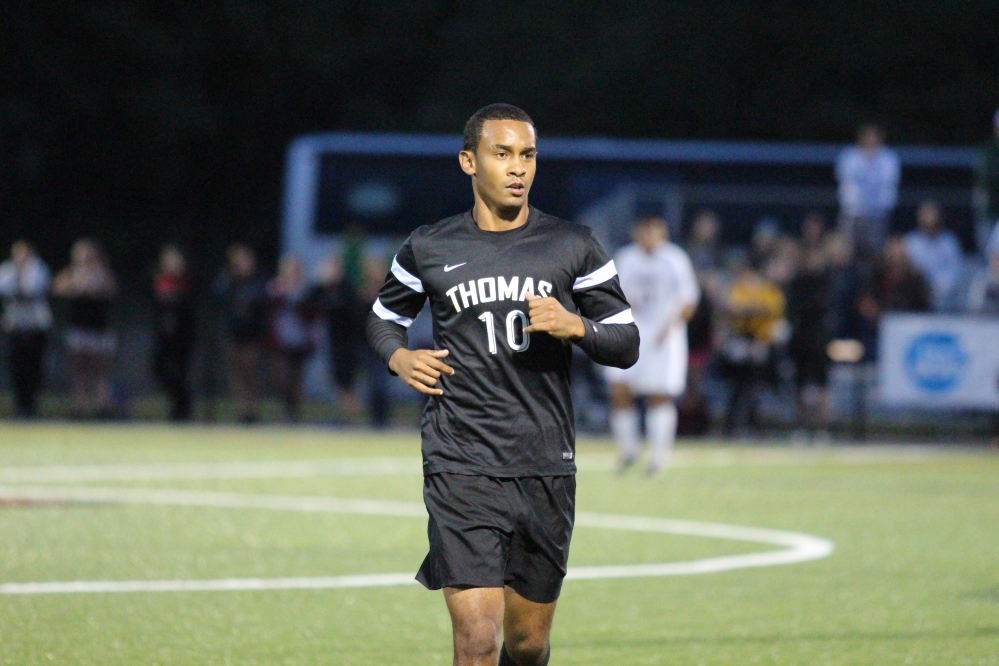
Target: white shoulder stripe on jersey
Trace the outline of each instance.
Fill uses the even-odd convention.
[[[398,263],[397,256],[393,258],[391,269],[392,274],[401,282],[413,290],[419,293],[424,293],[425,290],[420,279],[410,273]]]
[[[391,321],[408,329],[413,323],[414,319],[404,317],[391,311],[382,304],[377,298],[372,307],[374,313],[380,318],[387,321]]]
[[[630,308],[602,320],[597,323],[606,324],[631,324],[635,322],[631,309]]]
[[[575,280],[573,287],[573,291],[577,291],[589,288],[603,283],[611,279],[617,275],[615,263],[612,259],[605,265],[593,272],[585,276],[580,277]]]

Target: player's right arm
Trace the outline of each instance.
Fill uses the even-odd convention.
[[[409,350],[407,331],[422,308],[427,298],[413,250],[411,235],[402,246],[394,258],[390,270],[367,319],[366,330],[368,342],[393,374],[397,374],[404,383],[425,394],[440,395],[442,391],[434,386],[442,373],[453,374],[454,370],[441,360],[448,355],[448,350]]]

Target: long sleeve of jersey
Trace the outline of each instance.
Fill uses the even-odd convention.
[[[382,319],[372,311],[368,316],[366,322],[366,334],[368,343],[383,362],[387,365],[391,357],[397,350],[408,346],[408,340],[407,329],[396,323]]]
[[[587,332],[585,336],[576,343],[593,361],[601,365],[623,368],[628,368],[635,364],[639,357],[639,330],[635,324],[604,324],[582,317]]]
[[[625,368],[635,365],[639,356],[639,331],[622,289],[615,265],[602,245],[591,232],[588,253],[584,261],[583,275],[576,278],[573,288],[573,299],[586,328],[586,335],[576,343],[594,362],[602,365]]]
[[[420,278],[411,238],[408,238],[393,259],[391,268],[379,293],[366,322],[366,333],[369,344],[386,365],[395,351],[408,345],[407,331],[421,310],[427,298],[426,290]]]

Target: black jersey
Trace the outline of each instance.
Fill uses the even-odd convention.
[[[402,331],[410,326],[429,297],[436,348],[450,350],[445,362],[456,370],[454,376],[442,375],[437,384],[444,395],[430,396],[422,420],[424,473],[446,472],[507,477],[562,475],[575,473],[574,417],[569,388],[571,343],[543,333],[524,334],[523,329],[529,324],[527,294],[556,297],[567,310],[581,314],[588,333],[577,344],[599,363],[624,367],[634,364],[638,354],[638,331],[618,280],[614,263],[588,227],[560,220],[531,208],[525,225],[503,232],[484,232],[467,212],[415,230],[398,251],[369,319],[368,338],[384,361],[406,341]]]

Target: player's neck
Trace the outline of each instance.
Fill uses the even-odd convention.
[[[476,194],[474,206],[471,213],[473,220],[481,230],[492,232],[508,231],[522,226],[527,223],[530,210],[526,202],[520,207],[516,209],[503,208],[491,206]]]

